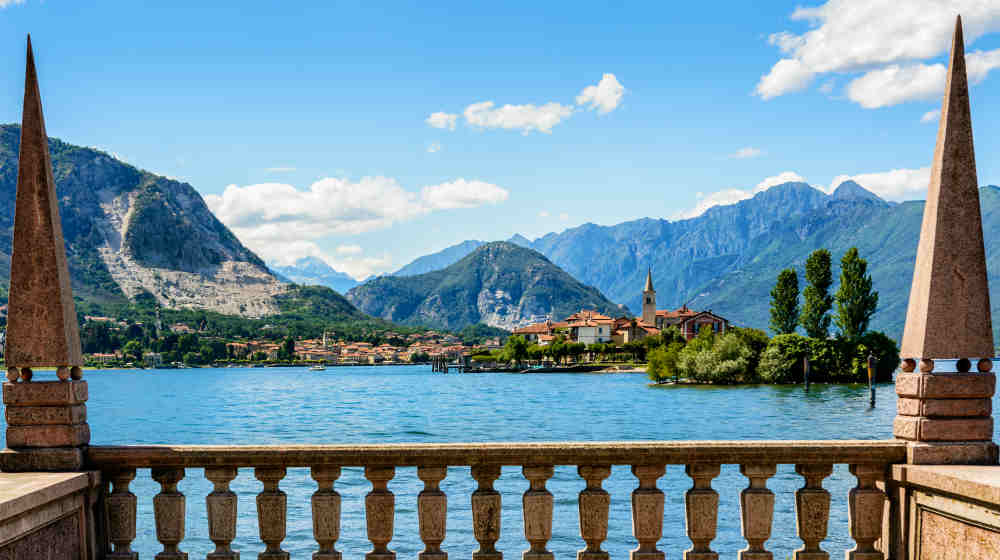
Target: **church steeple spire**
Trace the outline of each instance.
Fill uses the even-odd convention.
[[[647,269],[647,276],[642,296],[643,300],[642,309],[642,321],[651,326],[655,325],[656,311],[656,293],[653,287],[651,275],[651,267]]]

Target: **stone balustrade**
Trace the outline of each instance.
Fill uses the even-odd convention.
[[[804,544],[794,555],[795,560],[829,559],[820,546],[827,533],[831,496],[822,483],[836,464],[847,464],[858,482],[849,494],[849,532],[857,545],[847,553],[848,560],[884,559],[874,544],[881,537],[885,496],[875,483],[884,478],[891,464],[906,461],[906,443],[898,441],[685,441],[677,442],[421,444],[233,446],[90,446],[86,460],[113,484],[107,496],[109,559],[136,559],[130,546],[136,535],[136,497],[128,488],[138,469],[149,469],[162,490],[153,500],[157,539],[164,545],[156,560],[179,560],[188,558],[181,548],[185,532],[185,497],[176,486],[193,469],[202,469],[215,488],[206,496],[208,532],[216,547],[207,560],[236,560],[240,555],[230,547],[236,536],[237,498],[228,487],[240,468],[252,468],[261,485],[256,504],[262,560],[288,559],[281,546],[286,534],[287,497],[279,486],[289,468],[309,468],[318,488],[311,498],[313,534],[317,544],[313,560],[339,560],[341,499],[334,487],[343,467],[362,467],[372,489],[364,498],[367,537],[372,547],[365,560],[395,560],[390,544],[395,532],[395,494],[387,487],[399,468],[414,468],[424,486],[417,498],[419,527],[404,529],[418,531],[425,546],[419,560],[447,560],[447,552],[441,548],[447,533],[447,496],[439,487],[449,467],[468,466],[479,487],[470,495],[474,533],[480,548],[472,555],[475,560],[502,560],[503,554],[494,547],[500,537],[502,495],[493,488],[503,466],[520,466],[528,484],[521,501],[526,543],[523,560],[553,560],[547,545],[553,534],[553,494],[545,487],[555,465],[573,465],[586,485],[578,498],[580,534],[583,546],[577,560],[606,560],[610,557],[600,546],[607,537],[610,496],[601,486],[614,465],[628,465],[637,481],[631,496],[632,526],[636,544],[630,560],[663,560],[666,554],[656,547],[663,534],[665,494],[656,486],[667,465],[683,465],[693,484],[685,494],[687,534],[693,545],[682,556],[687,560],[717,560],[718,554],[711,549],[717,527],[719,496],[711,484],[723,464],[737,464],[748,483],[740,495],[741,529],[748,546],[738,554],[741,560],[773,560],[765,542],[770,538],[776,495],[766,486],[779,464],[792,464],[804,483],[795,494],[798,535]]]

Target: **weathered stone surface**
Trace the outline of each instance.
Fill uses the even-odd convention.
[[[885,556],[875,548],[874,542],[881,537],[885,498],[885,494],[875,486],[875,482],[885,477],[885,467],[880,465],[864,464],[853,464],[849,467],[851,473],[855,475],[858,484],[849,492],[848,501],[849,532],[857,545],[845,554],[846,560],[882,560]]]
[[[906,462],[913,465],[996,465],[998,461],[998,446],[991,441],[949,442],[923,442],[909,441],[907,447],[907,453]]]
[[[993,418],[930,418],[906,416],[897,416],[894,421],[894,435],[898,438],[919,441],[988,441],[992,439]]]
[[[473,560],[501,560],[503,555],[495,547],[495,543],[499,540],[501,527],[502,497],[500,493],[494,489],[494,482],[501,476],[501,466],[491,464],[476,464],[470,469],[472,478],[476,480],[478,484],[470,499],[472,514],[474,535],[479,545],[478,550],[474,551],[472,556]]]
[[[83,366],[75,306],[73,301],[54,180],[35,66],[29,36],[27,48],[26,70],[11,262],[6,348],[6,364],[17,367],[58,366]]]
[[[795,551],[794,560],[826,560],[830,556],[820,548],[820,543],[827,537],[831,494],[821,486],[823,479],[832,473],[833,465],[796,465],[796,471],[806,479],[803,487],[796,491],[796,509],[797,533],[804,543],[803,547]]]
[[[446,535],[447,519],[447,495],[438,488],[440,483],[447,475],[447,467],[418,467],[418,477],[426,484],[418,496],[418,507],[419,529],[420,536],[425,545],[425,549],[417,556],[421,560],[447,560],[447,553],[441,550],[441,544],[444,540]]]
[[[312,467],[311,472],[312,478],[318,482],[318,488],[311,498],[313,529],[314,537],[319,546],[319,550],[313,554],[313,560],[339,560],[343,556],[334,547],[340,535],[341,495],[332,488],[341,471],[340,467]]]
[[[6,406],[5,414],[8,425],[16,426],[55,424],[77,424],[86,422],[87,417],[85,405],[72,405],[68,406]]]
[[[992,409],[992,400],[988,398],[974,399],[932,399],[898,398],[897,403],[897,414],[907,416],[940,417],[987,417],[991,415]]]
[[[995,373],[932,373],[902,372],[897,375],[896,386],[896,394],[901,397],[928,399],[947,399],[952,398],[967,399],[992,397],[995,390]]]
[[[237,468],[223,467],[225,468],[205,468],[205,477],[214,484],[213,490],[206,498],[209,537],[215,545],[215,550],[207,555],[207,560],[239,560],[239,553],[231,549],[231,542],[235,539],[236,533],[237,505],[238,500],[236,494],[230,490],[229,484],[237,475]]]
[[[991,322],[970,112],[961,23],[959,19],[956,25],[927,202],[925,208],[901,351],[904,357],[935,357],[940,358],[993,357]]]
[[[279,484],[286,474],[286,468],[261,468],[254,468],[254,476],[263,483],[263,487],[257,497],[258,528],[261,541],[265,542],[266,550],[258,555],[259,560],[289,560],[290,554],[281,548],[281,542],[286,538],[287,504],[287,495],[279,488]]]
[[[742,533],[748,544],[747,548],[740,551],[739,556],[740,560],[771,560],[773,554],[764,548],[765,543],[771,536],[775,495],[766,486],[766,481],[776,473],[776,466],[772,464],[745,464],[740,466],[741,473],[749,479],[749,486],[740,493],[741,525]]]
[[[372,491],[365,496],[365,507],[366,525],[368,538],[373,546],[372,550],[365,555],[366,560],[395,560],[395,552],[388,548],[388,544],[392,540],[394,532],[395,496],[387,487],[388,483],[395,475],[395,467],[365,467],[365,477],[372,483]]]
[[[77,560],[84,557],[84,543],[80,537],[83,533],[81,526],[81,514],[70,514],[42,527],[20,539],[15,540],[0,547],[0,560],[44,559],[49,560]]]
[[[546,488],[546,481],[554,475],[554,467],[546,465],[529,465],[523,467],[522,472],[529,482],[529,487],[522,496],[522,510],[524,522],[524,531],[525,539],[530,543],[530,548],[522,553],[522,560],[552,560],[553,554],[545,548],[552,535],[553,496]]]
[[[578,467],[578,474],[587,482],[587,486],[579,494],[578,505],[581,536],[586,544],[586,548],[577,552],[577,560],[608,560],[609,554],[600,547],[607,536],[610,501],[610,494],[602,488],[603,480],[609,477],[611,472],[610,466],[604,465],[584,465]]]
[[[187,560],[187,553],[180,551],[178,547],[185,534],[185,520],[186,498],[177,488],[178,482],[184,478],[185,473],[183,469],[153,469],[152,478],[161,485],[161,492],[156,495],[153,500],[157,539],[163,544],[163,550],[155,556],[156,560]]]
[[[1000,532],[957,520],[925,509],[920,509],[920,528],[919,540],[920,558],[939,560],[989,560],[1000,558]]]
[[[88,423],[60,425],[14,426],[9,426],[6,433],[7,445],[12,449],[23,448],[77,447],[89,444],[90,438],[90,431]]]
[[[70,472],[82,470],[85,465],[83,448],[26,448],[17,450],[7,449],[0,451],[0,471],[10,473],[33,472]]]
[[[994,351],[988,286],[973,138],[961,19],[956,23],[927,200],[925,207],[900,355],[906,358],[974,358],[993,357]]]
[[[688,537],[692,542],[692,547],[684,552],[684,560],[717,560],[718,554],[711,549],[711,542],[716,536],[719,499],[718,493],[711,487],[711,480],[720,474],[720,465],[708,464],[685,465],[685,470],[688,476],[692,478],[693,486],[685,493],[686,514],[685,518]]]
[[[50,406],[84,404],[87,400],[89,395],[87,381],[46,381],[26,383],[19,383],[3,382],[3,401],[6,406]]]

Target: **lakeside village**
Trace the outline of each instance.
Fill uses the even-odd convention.
[[[774,337],[759,329],[733,326],[728,319],[709,310],[690,309],[686,304],[675,310],[658,310],[651,269],[642,288],[642,314],[638,317],[611,317],[594,310],[581,310],[560,321],[549,320],[521,327],[508,334],[486,327],[486,335],[470,339],[459,334],[432,330],[413,332],[385,331],[366,342],[324,330],[321,337],[277,336],[264,325],[260,337],[226,336],[187,321],[163,325],[157,313],[155,325],[104,316],[84,315],[81,332],[87,368],[146,368],[306,366],[397,365],[431,363],[446,372],[453,363],[458,371],[534,372],[599,372],[644,371],[655,383],[803,383],[807,361],[812,382],[866,382],[868,357],[876,359],[874,381],[888,381],[899,364],[897,343],[883,333],[868,330],[868,322],[877,309],[878,295],[867,272],[867,263],[854,247],[843,255],[839,290],[832,295],[831,254],[823,248],[813,252],[805,263],[806,285],[801,306],[797,271],[783,269],[771,294],[770,327]],[[831,335],[831,323],[838,329]]]

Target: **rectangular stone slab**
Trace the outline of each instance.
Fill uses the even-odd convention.
[[[994,373],[936,373],[902,372],[897,375],[895,387],[898,396],[902,397],[926,399],[975,398],[988,398],[993,396],[996,382]]]
[[[951,442],[968,441],[990,441],[992,438],[993,418],[957,418],[947,419],[901,416],[897,416],[894,421],[894,436],[898,438],[917,441],[947,441]]]
[[[5,412],[7,423],[11,426],[46,425],[55,424],[79,424],[87,421],[86,405],[57,406],[7,406]]]
[[[897,401],[897,413],[906,416],[939,417],[987,417],[991,415],[992,407],[992,400],[988,398],[964,399],[921,399],[900,397]]]
[[[3,383],[3,401],[5,405],[26,406],[49,406],[82,404],[88,400],[89,393],[86,381],[81,380],[77,381],[60,381],[26,382],[15,383],[7,382]]]
[[[9,473],[18,472],[70,472],[83,470],[84,464],[84,454],[81,448],[67,448],[56,448],[24,449],[20,450],[6,449],[0,451],[0,471]]]
[[[7,428],[6,436],[8,447],[15,448],[77,447],[87,445],[90,440],[90,431],[88,423],[67,425],[13,426]]]

